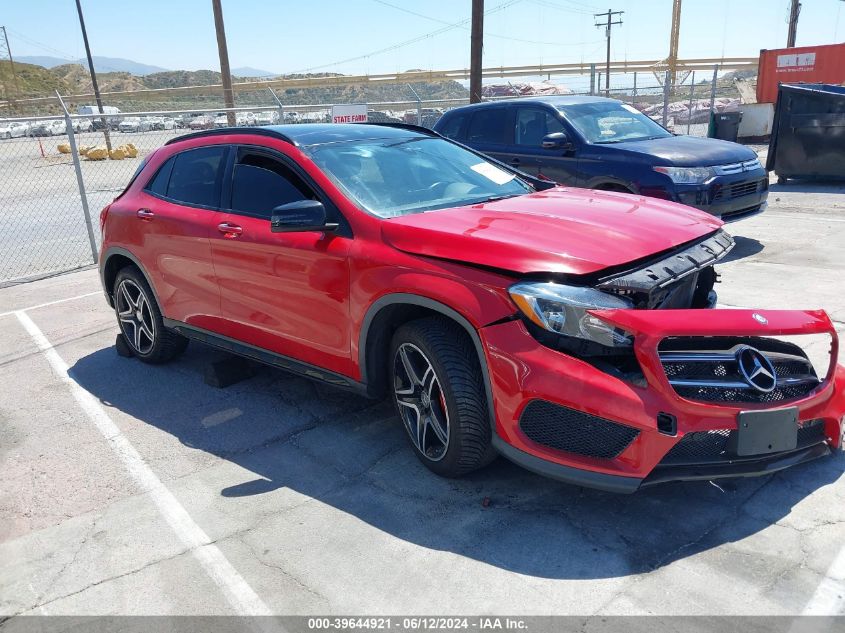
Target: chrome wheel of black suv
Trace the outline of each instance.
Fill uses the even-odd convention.
[[[432,471],[442,476],[457,477],[488,464],[496,455],[491,445],[491,432],[484,388],[475,350],[465,333],[451,321],[436,316],[411,322],[400,327],[394,335],[390,352],[391,388],[396,409],[418,458]]]

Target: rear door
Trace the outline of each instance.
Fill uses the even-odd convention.
[[[164,163],[139,195],[132,199],[133,207],[128,210],[131,222],[136,223],[142,244],[140,250],[143,262],[152,279],[164,316],[211,330],[220,310],[219,295],[212,262],[209,235],[215,224],[215,213],[219,209],[223,175],[229,146],[214,145],[183,151],[173,156]]]
[[[516,105],[513,127],[513,146],[507,162],[527,173],[549,179],[562,184],[573,186],[577,184],[577,150],[547,149],[542,148],[543,138],[549,134],[560,132],[566,133],[570,141],[575,141],[573,134],[552,110],[542,106],[525,104],[527,105]]]
[[[512,132],[513,126],[510,108],[503,106],[477,108],[472,112],[466,125],[465,134],[465,143],[469,146],[502,161],[507,161],[509,154],[509,146],[512,141]]]
[[[226,186],[229,211],[220,213],[211,239],[215,270],[219,281],[226,336],[308,363],[340,373],[351,374],[349,296],[350,275],[347,257],[352,237],[344,220],[330,201],[290,159],[279,152],[264,148],[239,146]],[[326,207],[328,219],[342,224],[335,234],[316,231],[281,233],[271,233],[270,220],[273,208],[304,199],[319,199]]]

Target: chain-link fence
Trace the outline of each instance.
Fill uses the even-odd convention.
[[[98,221],[99,212],[124,189],[145,156],[172,138],[196,130],[230,126],[229,113],[238,126],[331,122],[332,104],[283,105],[275,98],[272,105],[226,109],[207,107],[196,109],[98,114],[50,116],[5,119],[0,122],[0,246],[0,286],[63,272],[94,264],[100,233]],[[715,69],[706,77],[679,74],[673,83],[664,76],[643,72],[611,77],[609,96],[624,101],[677,133],[706,136],[710,112],[739,108],[739,98],[729,81],[719,79]],[[374,122],[402,122],[432,127],[445,111],[469,103],[468,99],[459,99],[368,102],[368,119]],[[604,78],[599,71],[591,76],[589,87],[573,94],[604,95]],[[505,84],[505,89],[488,96],[490,100],[523,96],[517,85]],[[59,97],[47,112],[67,112]]]

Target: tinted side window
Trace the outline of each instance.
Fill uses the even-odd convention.
[[[439,133],[448,138],[454,139],[458,139],[460,134],[461,129],[466,117],[465,115],[459,114],[457,115],[449,116],[439,131]]]
[[[472,115],[467,135],[467,140],[491,143],[506,144],[507,140],[506,128],[507,124],[507,111],[503,108],[496,108],[492,109],[480,109]]]
[[[224,157],[227,150],[227,146],[212,146],[185,151],[175,156],[166,196],[188,204],[214,207],[218,206],[222,176]]]
[[[175,157],[170,157],[159,169],[154,177],[147,185],[145,189],[151,193],[161,196],[166,196],[169,182],[175,160]]]
[[[567,131],[561,122],[547,111],[537,108],[519,108],[517,111],[514,132],[514,138],[517,145],[540,147],[544,136],[548,134]]]
[[[232,211],[264,216],[269,219],[275,207],[305,199],[316,199],[315,195],[300,178],[281,162],[271,157],[261,154],[246,154],[235,164],[232,183]]]

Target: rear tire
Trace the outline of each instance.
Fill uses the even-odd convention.
[[[417,457],[433,472],[443,477],[458,477],[484,466],[494,460],[497,454],[491,444],[491,428],[484,383],[475,348],[462,328],[445,317],[428,317],[402,325],[393,336],[389,355],[391,389],[395,406]]]
[[[177,333],[164,327],[162,316],[154,295],[147,281],[137,268],[130,266],[119,270],[114,283],[113,292],[115,311],[122,336],[128,347],[139,360],[151,364],[163,364],[180,355],[187,346],[188,340]]]

